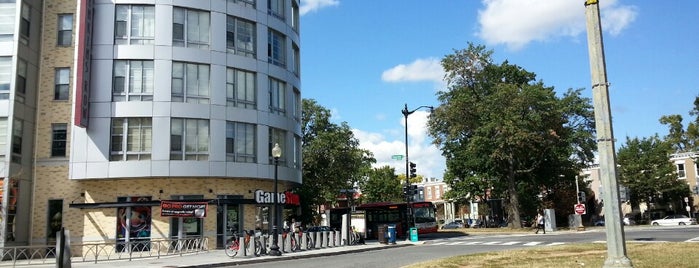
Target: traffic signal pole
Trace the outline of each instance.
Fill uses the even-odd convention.
[[[414,220],[411,203],[410,186],[411,170],[409,158],[408,139],[408,116],[418,110],[422,108],[429,108],[431,113],[435,109],[431,106],[420,106],[413,110],[408,110],[407,103],[406,103],[403,110],[401,111],[404,116],[405,130],[405,165],[406,171],[405,176],[406,174],[405,186],[408,190],[408,194],[405,195],[407,206],[407,212],[409,219],[409,223],[413,225],[408,227],[412,227],[415,225]]]

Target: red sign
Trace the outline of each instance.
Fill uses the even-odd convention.
[[[574,207],[575,214],[582,215],[586,214],[586,209],[585,204],[576,204]]]

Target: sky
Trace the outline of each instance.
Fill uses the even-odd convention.
[[[493,51],[494,63],[500,63],[506,60],[536,74],[538,79],[561,94],[569,89],[583,89],[583,97],[592,98],[584,0],[447,0],[435,1],[413,0],[301,0],[301,89],[303,98],[316,100],[320,105],[332,111],[332,121],[336,123],[347,122],[360,142],[359,146],[372,152],[377,161],[374,167],[393,166],[398,174],[405,174],[405,160],[393,160],[392,155],[405,155],[405,118],[401,112],[405,105],[411,110],[424,106],[440,106],[436,93],[447,90],[440,61],[444,57],[467,47],[469,42]],[[659,123],[660,116],[678,114],[683,117],[685,126],[692,118],[689,113],[699,92],[699,13],[699,1],[672,1],[668,3],[648,0],[600,0],[600,6],[613,132],[617,148],[625,144],[627,137],[667,136],[668,127]],[[429,109],[419,109],[408,117],[409,161],[416,163],[417,175],[441,179],[446,169],[445,159],[426,131]]]

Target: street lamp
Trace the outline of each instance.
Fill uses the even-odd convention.
[[[405,187],[410,190],[410,164],[408,150],[408,116],[418,110],[422,108],[429,108],[432,113],[435,107],[431,106],[420,106],[412,110],[408,110],[407,103],[406,103],[403,110],[401,111],[404,116],[405,122],[405,156],[406,176]],[[414,224],[412,216],[412,208],[410,203],[411,199],[410,196],[410,192],[405,196],[406,200],[408,209],[408,214],[411,219],[408,224]]]
[[[269,255],[274,256],[281,256],[281,252],[278,245],[278,228],[277,224],[278,220],[278,213],[279,209],[278,200],[278,189],[277,185],[278,179],[278,163],[280,156],[281,158],[282,150],[277,142],[272,149],[272,155],[274,159],[275,170],[274,173],[274,191],[273,202],[274,204],[272,221],[273,219],[273,230],[272,228],[273,236],[273,243],[270,248]]]

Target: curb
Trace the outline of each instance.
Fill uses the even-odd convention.
[[[278,257],[270,257],[241,260],[229,261],[225,262],[204,264],[180,266],[176,267],[183,268],[198,268],[221,267],[227,267],[237,265],[272,262],[288,260],[301,259],[319,257],[332,256],[352,253],[356,253],[377,250],[381,250],[411,246],[414,244],[395,244],[393,245],[389,245],[378,247],[359,248],[347,250],[328,252],[321,252],[298,255],[285,255]]]

